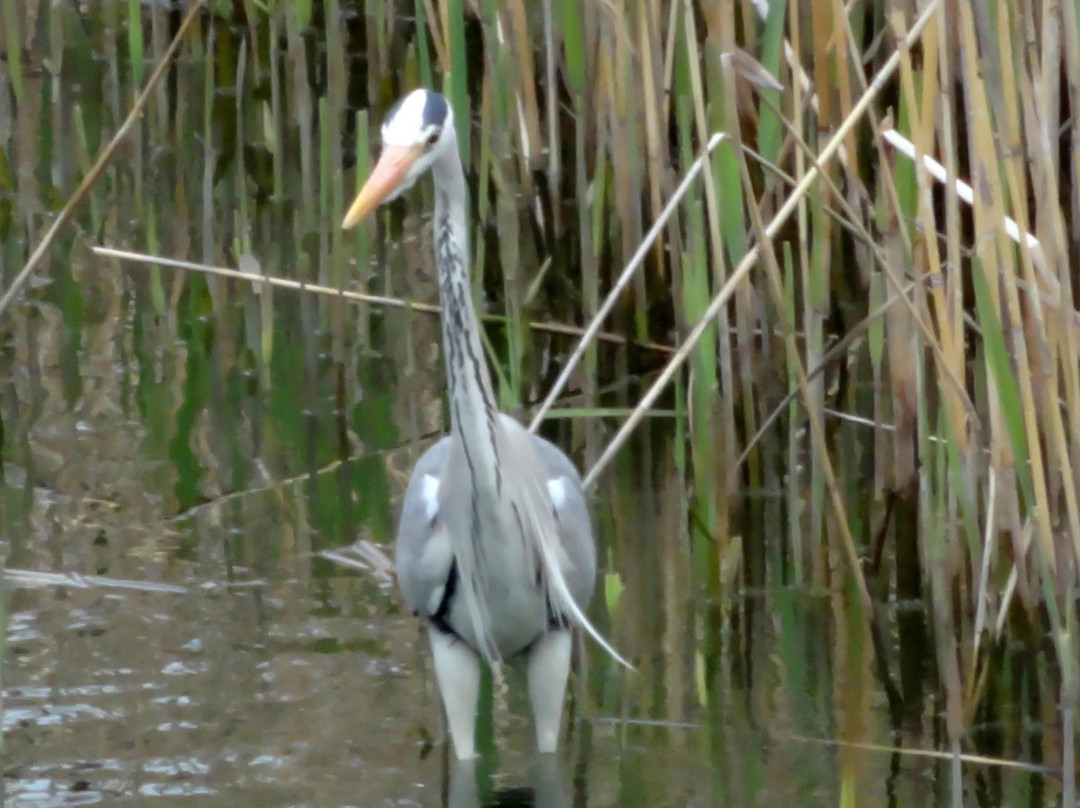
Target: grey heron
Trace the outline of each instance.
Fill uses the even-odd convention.
[[[396,198],[430,169],[435,185],[434,240],[442,314],[442,335],[451,419],[451,432],[420,456],[406,489],[396,542],[396,566],[400,590],[409,609],[426,622],[436,676],[457,758],[472,759],[481,662],[526,656],[529,693],[539,752],[556,751],[571,654],[571,628],[580,625],[621,661],[583,615],[592,595],[596,571],[595,543],[580,478],[572,462],[555,445],[528,432],[518,421],[498,411],[469,289],[465,180],[450,106],[441,94],[420,88],[399,100],[381,126],[383,152],[341,225],[351,229],[381,203]]]

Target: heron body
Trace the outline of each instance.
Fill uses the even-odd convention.
[[[423,454],[415,467],[404,499],[396,550],[396,565],[401,592],[410,611],[425,617],[437,628],[460,638],[469,648],[481,649],[483,640],[470,620],[464,600],[456,596],[460,578],[446,521],[439,516],[470,498],[465,490],[469,476],[459,471],[468,464],[454,454],[454,435],[443,438]],[[531,453],[540,467],[548,498],[560,524],[563,573],[576,603],[587,605],[593,592],[596,559],[586,506],[576,468],[557,447],[542,438],[530,434],[515,420],[503,414],[497,416],[508,447],[516,446],[519,453]],[[558,623],[541,598],[542,589],[536,582],[540,566],[512,544],[493,535],[482,547],[491,566],[502,573],[486,577],[485,596],[493,613],[488,632],[499,658],[512,659]],[[494,518],[481,519],[481,524],[494,524]],[[478,506],[491,505],[478,496]]]
[[[416,89],[393,107],[382,127],[383,154],[345,218],[344,227],[352,227],[380,203],[396,197],[430,169],[435,187],[434,242],[442,308],[443,343],[451,417],[451,432],[425,452],[416,465],[404,498],[396,545],[396,569],[406,605],[427,623],[435,670],[457,757],[474,757],[474,733],[481,662],[526,655],[529,688],[539,751],[552,753],[556,749],[570,658],[572,627],[581,625],[603,643],[582,613],[592,597],[596,568],[595,545],[580,478],[566,454],[497,409],[469,290],[465,184],[450,107],[439,93]]]

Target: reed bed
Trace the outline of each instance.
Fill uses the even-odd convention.
[[[607,707],[623,686],[672,722],[687,718],[663,684],[693,682],[695,710],[730,718],[731,691],[748,682],[756,621],[786,618],[785,592],[805,592],[827,611],[842,804],[856,804],[871,677],[885,691],[896,748],[937,746],[950,754],[951,804],[963,804],[961,761],[965,749],[1057,767],[1063,804],[1075,804],[1074,719],[1079,685],[1076,599],[1080,558],[1080,315],[1075,307],[1080,119],[1080,25],[1074,5],[1043,2],[756,0],[603,3],[455,0],[209,3],[181,27],[190,4],[102,2],[82,15],[66,4],[0,4],[7,58],[0,93],[14,99],[11,126],[0,126],[0,240],[6,308],[69,219],[89,243],[246,270],[229,278],[178,273],[161,262],[149,276],[114,274],[141,335],[156,327],[212,340],[216,364],[205,389],[188,389],[167,443],[184,447],[204,406],[229,396],[232,363],[249,368],[264,385],[286,365],[310,382],[332,368],[333,397],[322,400],[309,383],[292,434],[313,434],[320,416],[338,426],[307,443],[310,463],[384,441],[363,423],[349,383],[382,324],[381,306],[434,298],[430,275],[415,268],[414,224],[393,206],[351,238],[336,226],[377,145],[376,124],[399,94],[420,83],[442,88],[453,105],[471,189],[476,297],[494,318],[486,336],[504,407],[540,421],[552,404],[604,417],[560,422],[564,441],[577,449],[603,499],[615,499],[628,474],[653,474],[674,508],[654,546],[635,545],[629,515],[599,514],[613,560],[605,586],[615,642],[633,648],[636,628],[655,623],[672,655],[643,654],[637,685],[601,666],[589,697]],[[644,412],[674,421],[670,448],[635,467],[620,461],[620,446]],[[149,106],[119,163],[90,157],[118,126],[145,84]],[[77,65],[101,86],[101,108],[66,107],[64,82]],[[42,110],[78,132],[75,156],[34,141]],[[47,234],[42,210],[13,218],[14,198],[64,199],[79,186]],[[241,457],[246,449],[211,410],[216,458]],[[413,368],[437,331],[416,316],[403,366]],[[47,35],[53,50],[45,75],[27,69],[25,51]],[[438,419],[401,425],[401,439],[437,432]],[[1033,746],[1021,731],[1022,715],[1037,715],[1044,732]],[[127,46],[86,59],[84,37]],[[171,58],[170,39],[178,50],[167,81],[147,77]],[[622,591],[656,592],[659,614]],[[779,652],[797,669],[802,649],[795,639]],[[195,504],[193,490],[178,483],[178,511]],[[356,483],[348,463],[335,469],[342,490]],[[11,170],[43,158],[52,173]],[[169,317],[170,310],[199,316],[192,326]],[[276,324],[285,314],[300,324],[288,333]],[[290,332],[320,335],[285,346]],[[365,517],[359,504],[340,530]],[[190,356],[185,385],[200,377]],[[431,204],[423,188],[409,209]],[[132,209],[111,208],[122,192]],[[1027,706],[1004,697],[1023,690]]]

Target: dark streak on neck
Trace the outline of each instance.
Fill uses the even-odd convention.
[[[468,273],[464,263],[465,257],[457,247],[451,215],[451,202],[446,192],[440,189],[437,208],[438,214],[435,226],[435,245],[444,322],[444,346],[454,428],[464,437],[463,421],[459,407],[460,401],[478,401],[483,410],[494,466],[492,470],[497,494],[502,494],[502,478],[498,444],[496,440],[496,421],[498,414],[485,361],[479,350],[479,327],[469,298]],[[470,473],[475,479],[476,469],[470,456],[468,442],[463,441]],[[477,517],[474,486],[474,522]],[[466,391],[466,386],[472,386],[472,390]]]

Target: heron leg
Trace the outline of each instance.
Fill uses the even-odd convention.
[[[435,672],[443,702],[456,757],[461,761],[475,757],[475,727],[480,678],[480,660],[476,653],[457,637],[432,626],[429,630],[429,638],[433,654]]]
[[[557,750],[564,695],[569,671],[572,645],[571,631],[567,629],[557,629],[549,632],[536,641],[528,653],[528,683],[537,737],[538,751],[542,753],[551,753]]]

